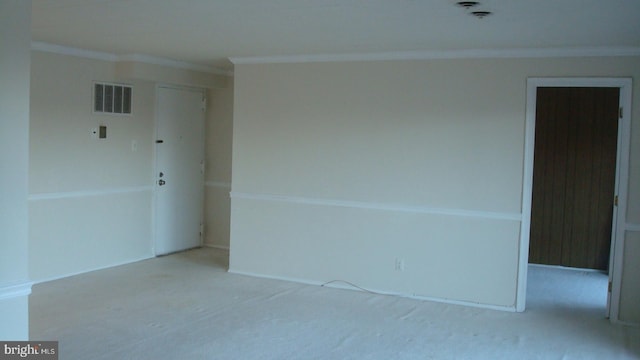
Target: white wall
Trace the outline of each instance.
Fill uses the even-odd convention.
[[[623,273],[620,305],[619,314],[620,320],[627,322],[638,324],[640,323],[640,281],[637,279],[640,279],[640,230],[636,224],[635,230],[626,232],[623,267]]]
[[[146,258],[153,256],[151,231],[152,167],[154,83],[116,78],[115,63],[44,52],[34,51],[32,55],[31,77],[30,194],[30,265],[31,277],[38,281]],[[123,82],[133,85],[133,116],[92,114],[92,81]],[[107,139],[91,139],[90,131],[100,125],[107,126]],[[132,142],[136,142],[136,151],[132,147]]]
[[[245,64],[235,66],[235,89],[230,271],[321,283],[336,279],[351,281],[362,287],[396,293],[514,309],[515,303],[519,232],[521,213],[526,83],[527,76],[640,76],[640,58],[556,58],[552,59],[482,59],[286,64]],[[640,193],[630,191],[628,223],[640,224]],[[640,181],[638,169],[638,136],[634,134],[630,184]],[[624,290],[620,316],[630,321],[640,321],[624,308],[639,301]],[[634,110],[633,128],[640,126],[640,114]],[[404,259],[404,271],[396,271],[396,259]],[[640,274],[631,273],[624,276],[631,280]],[[636,289],[638,285],[627,280],[627,286]],[[634,100],[638,99],[637,83]]]
[[[209,88],[211,102],[207,116],[213,142],[208,141],[208,180],[226,185],[226,198],[220,193],[208,191],[206,208],[212,220],[213,242],[228,247],[228,237],[232,104],[232,90],[226,89],[230,81],[226,76],[138,62],[115,62],[38,50],[32,52],[31,89],[29,213],[30,275],[37,282],[134,261],[154,256],[152,230],[152,202],[155,177],[153,173],[155,118],[155,90],[158,83]],[[122,82],[133,86],[133,114],[129,116],[92,114],[92,90],[94,81]],[[107,139],[93,139],[90,131],[100,125],[107,126]],[[56,47],[41,45],[37,48],[60,50]]]
[[[0,340],[28,340],[28,295],[31,289],[28,271],[28,215],[27,204],[29,120],[29,85],[31,2],[19,0],[0,1],[0,71],[0,263],[0,330]]]
[[[233,82],[231,78],[227,88],[211,89],[208,92],[206,130],[206,156],[207,162],[206,166],[205,213],[205,245],[210,246],[229,249],[230,199],[231,182],[233,111]]]

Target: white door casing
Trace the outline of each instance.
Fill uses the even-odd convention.
[[[204,90],[198,89],[158,86],[156,102],[155,186],[154,219],[155,254],[161,255],[201,246],[202,242],[201,226],[203,217],[204,183]]]
[[[624,243],[624,231],[626,227],[626,213],[629,171],[630,130],[631,96],[632,80],[628,78],[528,78],[527,83],[527,91],[524,158],[522,213],[519,262],[516,302],[516,311],[525,311],[530,228],[534,157],[536,106],[536,95],[538,87],[618,87],[620,91],[619,103],[623,111],[618,121],[618,138],[616,168],[615,195],[618,199],[618,205],[614,207],[611,240],[611,249],[609,267],[609,281],[611,285],[611,290],[608,294],[607,305],[607,313],[612,321],[619,322],[619,305],[622,276],[622,266]]]

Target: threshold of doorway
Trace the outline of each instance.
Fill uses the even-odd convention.
[[[608,271],[596,269],[582,268],[569,267],[558,265],[537,264],[533,263],[529,263],[528,265],[530,266],[543,268],[558,269],[577,271],[584,272],[592,272],[599,273],[608,274]]]

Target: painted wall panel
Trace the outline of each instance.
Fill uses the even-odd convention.
[[[153,83],[114,78],[114,63],[36,51],[34,50],[32,68],[30,139],[30,190],[31,194],[102,189],[133,186],[149,185],[151,181],[154,119],[154,87]],[[122,82],[133,84],[133,116],[123,116],[92,113],[93,81]],[[90,131],[100,125],[107,126],[107,139],[91,139]]]
[[[520,212],[520,194],[522,148],[517,141],[525,129],[522,121],[512,121],[522,116],[522,109],[516,106],[518,98],[524,97],[523,82],[502,82],[496,85],[501,100],[482,86],[462,86],[455,80],[448,82],[441,68],[448,69],[445,61],[432,68],[409,62],[396,66],[386,63],[362,63],[311,65],[272,65],[240,67],[236,74],[237,100],[234,129],[240,136],[234,137],[234,191],[296,195],[367,201],[392,202],[474,210]],[[473,68],[461,67],[458,76],[475,84],[484,84],[498,76],[495,69],[480,65]]]
[[[233,163],[233,193],[334,200],[441,209],[454,212],[469,211],[504,214],[517,217],[521,210],[526,86],[527,77],[640,77],[640,57],[600,58],[475,59],[287,64],[242,64],[235,67]],[[343,215],[350,222],[310,209],[314,204],[302,204],[293,209],[282,209],[281,203],[248,204],[246,199],[232,198],[231,269],[269,276],[321,280],[337,277],[352,279],[381,290],[409,294],[424,292],[429,296],[508,307],[513,305],[516,286],[518,232],[510,220],[507,225],[488,219],[471,223],[456,216],[444,222],[435,215],[422,215],[419,222],[406,212],[371,218],[363,208]],[[425,265],[402,286],[387,274],[386,257],[403,250],[443,266],[439,280],[422,289],[424,279],[433,269]],[[478,271],[484,264],[464,251],[480,243],[491,250],[484,254],[495,269]],[[640,182],[637,135],[633,135],[630,185]],[[640,193],[634,190],[629,193],[629,220],[640,216]],[[640,302],[633,293],[622,294],[622,302],[629,304]],[[640,112],[633,111],[633,130],[640,126]],[[638,103],[638,81],[634,86],[634,104]],[[420,234],[441,239],[437,241],[424,241]],[[324,224],[324,232],[313,228],[314,224]],[[326,261],[322,266],[316,258],[324,256]]]
[[[230,225],[230,185],[220,184],[211,186],[209,184],[205,189],[205,239],[204,241],[205,245],[229,249]]]
[[[207,106],[206,137],[206,152],[207,156],[206,177],[206,181],[211,181],[227,183],[231,183],[232,149],[233,125],[233,79],[229,79],[230,87],[222,89],[212,89],[208,90]]]
[[[0,210],[1,257],[0,266],[0,286],[18,280],[27,280],[26,266],[27,234],[27,195],[28,165],[29,108],[28,93],[29,95],[30,33],[29,27],[30,21],[30,4],[23,5],[17,2],[0,3],[0,44],[3,49],[11,49],[0,54],[0,122],[0,163],[2,167],[0,174],[0,197],[2,206]]]
[[[0,7],[0,169],[0,340],[28,340],[28,296],[30,289],[28,270],[28,212],[27,201],[28,189],[29,91],[31,1],[1,1]],[[16,293],[11,289],[17,285],[24,287],[24,292]]]
[[[207,186],[205,190],[205,245],[229,248],[230,199],[229,194],[231,189],[232,143],[233,119],[233,81],[230,77],[228,88],[208,90],[206,130],[206,175]]]
[[[640,262],[637,257],[640,253],[640,232],[634,232],[626,231],[626,238],[624,256],[624,262],[622,286],[622,294],[625,296],[621,299],[620,306],[620,320],[633,323],[640,323],[640,280]]]
[[[29,206],[30,272],[32,279],[41,281],[146,258],[153,255],[151,227],[151,197],[155,92],[154,83],[115,78],[115,63],[37,51],[33,51],[31,98],[29,184],[31,199]],[[93,81],[121,82],[133,85],[133,113],[130,117],[92,113]],[[91,130],[100,125],[107,126],[107,139],[91,138]]]
[[[231,249],[230,271],[269,275],[284,278],[294,278],[321,283],[337,280],[347,281],[364,288],[406,295],[447,299],[509,307],[515,303],[515,273],[505,272],[501,269],[517,266],[517,238],[520,225],[518,221],[392,211],[385,210],[313,205],[234,198],[232,216],[249,222],[251,226],[233,222],[234,243]],[[463,270],[471,266],[476,270],[470,273]],[[400,269],[396,269],[396,260],[401,262]]]
[[[0,338],[4,340],[27,341],[29,338],[28,296],[23,296],[19,297],[14,297],[0,300],[0,317],[2,318],[2,322],[0,325]]]
[[[640,183],[640,104],[640,82],[640,75],[635,76],[633,86],[633,100],[634,100],[632,112],[631,137],[630,162],[630,171],[628,192],[627,215],[627,223],[640,224],[640,186],[636,185]]]
[[[33,50],[30,131],[30,216],[31,276],[37,280],[50,279],[145,258],[153,255],[151,191],[155,177],[153,170],[155,119],[155,87],[157,82],[196,86],[225,86],[230,80],[224,76],[208,74],[203,77],[197,72],[136,63],[131,72],[124,71],[125,64]],[[207,180],[230,184],[232,111],[233,89],[209,89],[208,133]],[[131,116],[93,114],[92,109],[93,81],[122,82],[133,86],[133,112]],[[228,247],[229,189],[225,198],[216,191],[213,197],[214,201],[207,209],[210,215],[215,214],[206,226],[212,229],[210,240],[213,244]],[[107,139],[91,138],[91,130],[100,125],[107,126]]]
[[[151,213],[151,190],[138,192],[56,199],[36,200],[30,201],[30,264],[31,276],[34,281],[42,281],[134,261],[153,256],[150,231]]]

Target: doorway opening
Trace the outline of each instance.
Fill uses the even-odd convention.
[[[531,301],[531,306],[547,306],[585,308],[616,320],[618,312],[621,260],[624,237],[618,230],[624,223],[624,205],[620,202],[626,200],[630,122],[623,109],[630,110],[631,79],[600,78],[590,79],[528,78],[527,97],[527,115],[523,196],[523,211],[517,305],[517,311],[524,311],[526,301]]]
[[[593,319],[604,318],[606,313],[608,273],[598,270],[551,266],[545,265],[529,264],[527,298],[527,309],[548,312],[570,311],[576,314],[580,313],[580,318],[589,318]]]

